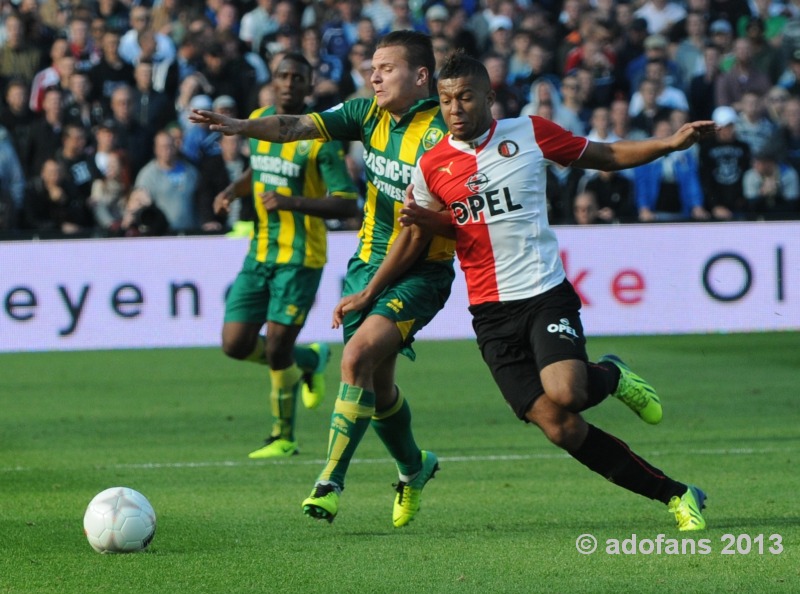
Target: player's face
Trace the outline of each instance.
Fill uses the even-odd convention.
[[[305,106],[305,97],[311,93],[311,73],[307,67],[292,60],[284,60],[279,65],[274,75],[273,86],[275,94],[275,100],[282,113],[295,114],[303,113]]]
[[[491,126],[492,121],[491,106],[494,101],[494,93],[485,82],[472,77],[462,77],[453,79],[443,79],[438,82],[438,89],[442,114],[450,132],[455,139],[463,141],[469,141],[479,136]]]
[[[428,82],[423,68],[411,68],[406,58],[406,50],[400,46],[390,46],[377,49],[374,53],[372,61],[372,72],[370,81],[373,86],[378,106],[394,114],[403,114],[419,99],[428,96],[427,88]]]

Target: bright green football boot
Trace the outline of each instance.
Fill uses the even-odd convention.
[[[706,523],[701,513],[705,506],[706,495],[702,490],[694,486],[689,486],[686,492],[682,497],[673,496],[669,502],[668,507],[670,512],[674,514],[679,531],[697,531],[706,529]]]
[[[339,491],[335,485],[330,484],[317,484],[309,497],[304,500],[302,504],[302,508],[305,515],[317,519],[323,519],[330,523],[334,520],[338,512]]]
[[[250,453],[248,457],[252,459],[262,459],[288,457],[299,454],[298,445],[297,441],[292,441],[276,437],[270,437],[265,442],[264,446]]]
[[[426,484],[435,474],[439,469],[438,460],[435,454],[422,450],[422,457],[423,467],[414,479],[407,483],[399,481],[395,486],[397,492],[393,508],[393,524],[396,528],[405,526],[413,520],[420,508],[420,500],[422,491]]]
[[[651,385],[635,373],[618,357],[612,354],[600,356],[600,362],[610,362],[620,369],[620,379],[616,390],[613,395],[638,415],[641,419],[650,424],[658,424],[662,419],[662,408],[659,397]]]
[[[326,390],[325,378],[324,373],[331,356],[330,346],[325,343],[313,343],[308,346],[318,354],[318,363],[316,368],[310,372],[304,373],[301,394],[304,406],[308,409],[315,409],[320,405],[324,398]]]

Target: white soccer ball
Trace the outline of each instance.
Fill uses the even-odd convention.
[[[136,490],[125,487],[112,487],[99,493],[90,501],[84,516],[84,531],[90,545],[99,553],[123,553],[140,551],[146,548],[154,537],[156,526],[156,516],[153,508],[147,498]]]

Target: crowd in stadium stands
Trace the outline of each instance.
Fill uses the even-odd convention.
[[[215,195],[247,167],[247,143],[189,123],[187,113],[198,106],[246,118],[255,107],[271,103],[270,76],[277,57],[288,51],[301,52],[314,66],[315,81],[309,109],[321,111],[351,97],[371,97],[370,60],[377,39],[390,30],[413,29],[430,33],[438,65],[457,47],[484,61],[496,94],[495,118],[538,114],[596,142],[669,135],[687,120],[714,119],[720,127],[715,139],[632,170],[610,173],[549,166],[548,177],[549,215],[554,224],[586,224],[622,222],[791,219],[800,215],[800,0],[276,0],[0,0],[0,237],[121,236],[227,232],[253,216],[248,203],[221,219],[211,207]],[[348,168],[363,190],[361,151],[355,142],[347,153]],[[334,221],[332,228],[357,229],[358,221]]]

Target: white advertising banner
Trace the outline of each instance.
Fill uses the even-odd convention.
[[[100,240],[0,242],[0,352],[219,345],[225,294],[243,262],[248,240],[215,236]],[[800,222],[772,223],[679,224],[575,227],[560,227],[557,231],[567,274],[583,300],[582,318],[587,335],[613,335],[784,330],[800,330]],[[331,329],[331,313],[339,297],[344,269],[358,242],[355,233],[329,233],[329,259],[316,302],[301,336],[301,341],[340,341],[340,331]],[[464,281],[459,271],[450,302],[434,321],[418,335],[419,339],[473,338]]]

